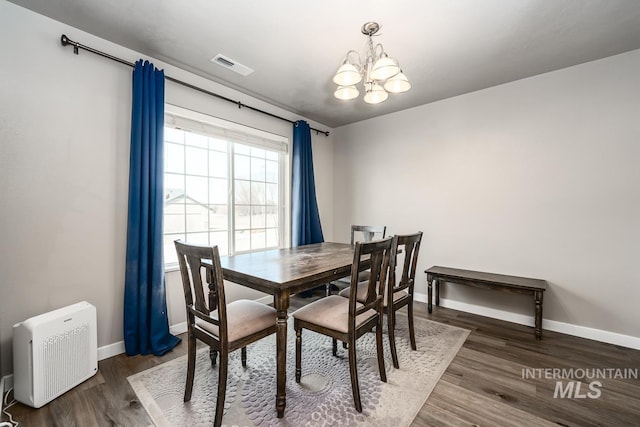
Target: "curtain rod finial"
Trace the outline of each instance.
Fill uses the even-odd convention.
[[[73,46],[74,54],[78,55],[79,53],[79,47],[77,42],[74,42],[69,39],[65,34],[62,34],[60,39],[62,46],[66,46],[70,44]]]

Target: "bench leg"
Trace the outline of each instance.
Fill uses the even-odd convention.
[[[428,313],[432,313],[432,300],[433,286],[432,284],[433,280],[432,278],[429,274],[427,277],[427,289],[428,293],[427,298],[427,303]]]
[[[542,336],[542,313],[543,295],[543,291],[535,291],[534,297],[535,299],[535,333],[536,339],[540,340]]]
[[[441,279],[437,278],[435,280],[435,305],[438,306],[439,306],[440,300],[440,280]]]

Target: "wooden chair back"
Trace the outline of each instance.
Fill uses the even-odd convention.
[[[396,235],[394,243],[395,247],[393,250],[393,257],[391,261],[389,278],[387,287],[388,297],[387,301],[393,301],[393,294],[399,291],[406,290],[411,298],[413,298],[415,281],[416,270],[420,246],[423,233],[419,232],[407,235]],[[397,280],[397,271],[398,253],[404,254],[400,279],[401,280]]]
[[[375,237],[379,237],[381,239],[385,238],[386,230],[386,226],[374,226],[352,225],[351,228],[351,245],[354,245],[356,241],[371,242]],[[356,235],[357,233],[361,233],[363,239],[358,239]],[[377,233],[381,236],[376,236]]]
[[[383,308],[387,315],[388,333],[393,364],[395,368],[399,368],[399,363],[395,340],[395,333],[396,311],[407,305],[407,316],[409,327],[409,336],[412,350],[416,350],[417,348],[413,315],[413,306],[415,279],[417,263],[422,236],[422,231],[417,233],[406,235],[398,235],[394,236],[394,247],[392,250],[392,258],[390,264],[390,270],[386,287],[385,304]],[[397,272],[398,254],[402,252],[403,259],[400,280],[397,280]]]
[[[195,326],[196,317],[219,327],[219,338],[221,342],[227,341],[228,334],[224,282],[218,247],[201,247],[182,242],[178,240],[175,243],[183,286],[186,308],[187,322],[190,329]],[[217,318],[210,317],[209,313],[217,309]],[[209,287],[208,298],[205,297],[205,286]]]
[[[390,261],[394,254],[392,254],[393,242],[394,238],[385,238],[385,239],[366,242],[356,242],[354,252],[354,259],[351,274],[351,282],[349,300],[349,321],[351,326],[355,329],[355,320],[356,316],[370,309],[373,309],[381,313],[385,285],[389,271]],[[368,267],[371,273],[367,281],[367,287],[366,296],[358,302],[363,304],[358,309],[356,305],[359,279],[359,272]]]

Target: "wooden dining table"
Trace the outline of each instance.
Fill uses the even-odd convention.
[[[288,311],[291,294],[302,292],[350,275],[353,261],[354,248],[351,244],[325,242],[291,248],[268,250],[221,257],[224,279],[272,295],[274,299],[274,306],[277,311],[277,336],[276,341],[277,363],[277,380],[276,407],[278,419],[283,417],[286,405],[286,364]]]

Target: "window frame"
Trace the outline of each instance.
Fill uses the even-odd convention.
[[[169,104],[165,104],[165,120],[164,127],[174,128],[208,137],[212,137],[225,140],[227,144],[227,171],[226,175],[227,185],[227,228],[228,250],[229,255],[254,252],[286,247],[290,246],[290,171],[289,138],[237,123]],[[278,213],[278,247],[266,247],[258,249],[236,250],[236,194],[235,157],[237,144],[253,147],[277,154],[278,170],[278,203],[276,208]],[[163,243],[168,235],[183,236],[188,241],[189,233],[187,225],[188,220],[185,209],[183,232],[165,233],[165,213],[163,205]],[[163,188],[165,174],[173,174],[183,177],[185,185],[188,176],[187,169],[187,157],[185,150],[183,173],[163,171]],[[178,264],[174,261],[166,263],[166,255],[163,261],[165,271],[174,271],[178,269]],[[207,179],[217,178],[211,175],[209,162],[207,162]],[[211,238],[210,218],[207,223],[208,242]],[[264,230],[266,234],[268,229],[265,216]],[[172,143],[166,140],[166,134],[162,144]],[[207,155],[214,150],[208,147]],[[267,183],[266,170],[264,181],[257,181]],[[176,145],[189,146],[185,142]],[[249,209],[253,209],[253,204],[249,203]],[[260,206],[267,207],[265,195],[265,204]],[[211,204],[207,199],[207,206]],[[252,228],[250,223],[249,232]],[[254,182],[250,177],[249,181]]]

